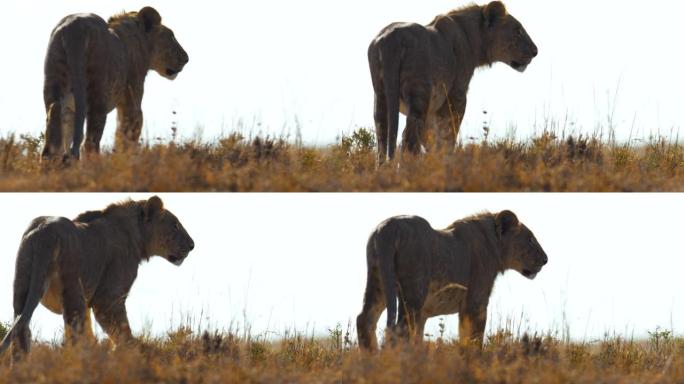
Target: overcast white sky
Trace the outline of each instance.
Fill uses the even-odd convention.
[[[0,79],[3,91],[0,95],[0,133],[43,131],[45,118],[42,96],[42,66],[50,31],[65,14],[91,11],[105,17],[122,10],[136,10],[147,4],[155,6],[190,54],[190,63],[176,81],[170,82],[152,73],[148,78],[144,104],[146,136],[170,138],[172,121],[179,122],[181,136],[189,137],[199,130],[207,139],[239,128],[246,133],[293,134],[299,124],[305,143],[326,144],[357,126],[372,127],[372,91],[366,56],[367,45],[379,30],[391,21],[429,22],[433,16],[467,3],[459,0],[384,0],[339,2],[307,0],[278,1],[274,0],[237,1],[119,0],[7,0],[3,2],[3,22],[0,26],[0,42],[5,52]],[[666,136],[680,128],[683,118],[684,58],[680,40],[684,33],[681,17],[684,7],[678,0],[661,0],[656,7],[642,1],[590,0],[508,0],[509,11],[523,23],[539,47],[541,53],[523,75],[501,64],[477,73],[471,85],[468,108],[461,137],[481,137],[485,109],[494,136],[504,136],[509,126],[516,126],[518,136],[526,137],[549,120],[591,133],[597,125],[606,126],[610,114],[619,138],[642,137],[659,131]],[[110,115],[104,141],[111,142],[114,135],[114,115]]]
[[[221,330],[248,320],[254,334],[280,335],[287,327],[324,333],[338,322],[346,326],[360,312],[366,275],[365,247],[368,234],[382,219],[399,214],[417,214],[427,218],[435,228],[443,228],[456,219],[484,210],[511,209],[532,229],[549,256],[549,263],[533,282],[512,271],[498,278],[490,305],[490,326],[498,327],[507,318],[532,330],[560,330],[567,324],[573,338],[588,340],[602,337],[605,332],[641,336],[658,326],[684,333],[684,303],[681,273],[684,268],[680,213],[684,200],[681,195],[631,194],[271,194],[161,194],[167,208],[178,215],[197,245],[181,268],[157,257],[142,266],[127,305],[134,333],[139,333],[146,327],[159,334],[187,318]],[[0,203],[4,218],[0,224],[0,321],[12,320],[12,284],[14,259],[22,233],[32,218],[41,215],[62,215],[71,218],[84,210],[99,209],[129,194],[3,194]],[[62,319],[40,306],[31,323],[39,337],[50,339],[61,334]],[[454,315],[447,320],[448,335],[456,334],[456,320]],[[428,332],[436,332],[438,320],[428,322]],[[149,194],[137,194],[133,198],[148,198]]]

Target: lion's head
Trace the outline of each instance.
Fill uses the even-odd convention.
[[[175,265],[180,266],[194,247],[194,242],[175,215],[164,208],[162,201],[159,197],[153,196],[144,204],[143,213],[144,226],[146,235],[147,249],[149,254],[163,257]]]
[[[548,257],[530,229],[520,222],[515,214],[510,211],[506,210],[497,214],[495,218],[495,222],[497,234],[502,244],[502,250],[504,261],[507,268],[514,269],[529,279],[534,279],[548,261]]]
[[[173,31],[161,23],[161,17],[157,11],[151,7],[144,7],[138,13],[139,22],[146,34],[152,50],[151,56],[150,67],[163,77],[171,80],[175,79],[178,74],[189,60],[188,55],[176,39]]]
[[[527,67],[538,53],[537,47],[520,22],[508,13],[503,3],[499,1],[493,1],[483,7],[483,14],[485,26],[488,30],[489,48],[491,62],[503,62],[520,72],[524,72]]]

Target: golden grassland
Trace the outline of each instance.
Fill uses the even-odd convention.
[[[65,383],[82,382],[111,383],[115,382],[212,383],[234,382],[363,383],[435,383],[439,382],[494,383],[684,383],[684,339],[676,339],[670,331],[655,330],[647,340],[635,341],[613,336],[590,342],[563,341],[550,336],[513,336],[511,332],[502,330],[488,337],[483,349],[461,347],[456,341],[439,338],[421,345],[388,347],[375,354],[363,353],[340,327],[330,330],[330,336],[321,338],[294,333],[273,341],[228,333],[194,333],[184,326],[161,337],[142,337],[138,346],[112,349],[104,341],[98,344],[63,347],[47,343],[36,343],[28,357],[11,366],[8,354],[0,357],[0,383]]]
[[[341,138],[337,144],[321,147],[315,147],[297,144],[289,140],[266,137],[248,138],[236,133],[208,141],[196,139],[164,142],[146,142],[135,152],[121,153],[106,151],[99,157],[83,159],[68,166],[47,167],[38,161],[43,138],[10,134],[0,139],[0,191],[279,191],[520,191],[684,191],[684,149],[675,138],[654,137],[636,142],[620,143],[595,136],[565,136],[546,131],[526,140],[507,139],[470,141],[460,144],[455,152],[430,152],[414,158],[406,156],[400,161],[376,167],[374,134],[363,128]]]

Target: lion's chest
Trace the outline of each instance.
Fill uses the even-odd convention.
[[[466,297],[467,291],[467,287],[460,284],[454,283],[441,284],[431,283],[429,288],[428,295],[423,308],[424,314],[428,317],[457,313],[460,309]]]

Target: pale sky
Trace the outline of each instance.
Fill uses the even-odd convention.
[[[642,338],[658,326],[683,334],[684,303],[681,273],[684,268],[681,234],[682,195],[670,194],[194,194],[160,194],[167,207],[179,217],[197,246],[180,268],[158,257],[142,265],[128,302],[129,315],[135,335],[146,329],[160,335],[189,317],[195,326],[225,329],[241,325],[246,318],[254,335],[281,336],[287,328],[324,334],[338,323],[353,322],[361,307],[366,275],[365,247],[368,235],[380,221],[397,214],[416,214],[424,217],[436,228],[444,228],[454,220],[483,210],[498,211],[510,208],[535,233],[550,261],[532,282],[513,270],[498,278],[490,305],[490,327],[499,327],[507,318],[531,331],[562,330],[567,323],[571,337],[585,341],[600,338],[607,332]],[[148,199],[149,194],[40,194],[3,194],[0,205],[3,215],[0,231],[0,320],[7,322],[12,318],[12,290],[13,264],[22,233],[32,218],[41,215],[63,215],[71,218],[85,210],[98,209],[129,196]],[[62,319],[40,306],[32,320],[33,333],[43,339],[61,339]],[[447,335],[456,335],[456,316],[447,317]],[[438,319],[429,320],[427,332],[437,332]],[[378,328],[383,330],[384,316]]]
[[[419,214],[440,228],[461,217],[483,210],[512,209],[535,232],[551,261],[533,282],[512,271],[499,279],[490,305],[495,327],[511,316],[533,330],[561,330],[566,318],[572,337],[589,340],[610,332],[642,336],[657,326],[675,329],[684,322],[681,275],[684,266],[678,209],[683,201],[678,195],[430,194],[167,194],[162,197],[195,239],[196,249],[180,269],[159,258],[143,265],[127,305],[134,332],[147,328],[159,334],[188,316],[203,327],[225,328],[248,321],[254,334],[277,335],[287,328],[322,332],[339,322],[345,325],[360,312],[365,278],[365,245],[368,234],[381,220],[396,214]],[[181,136],[190,137],[199,132],[207,139],[234,131],[294,135],[298,123],[305,142],[323,145],[358,126],[372,127],[372,91],[366,56],[367,44],[383,26],[394,21],[428,22],[436,15],[466,3],[459,1],[374,0],[337,3],[315,0],[227,2],[77,0],[67,1],[5,0],[0,39],[5,54],[0,75],[0,134],[43,131],[42,66],[50,31],[63,16],[76,12],[93,12],[103,16],[154,5],[190,55],[190,63],[173,83],[150,72],[143,106],[146,137],[170,138],[172,121],[177,120]],[[523,23],[541,52],[523,75],[501,64],[477,72],[473,80],[461,138],[480,137],[485,109],[494,136],[504,136],[511,125],[523,139],[550,120],[589,133],[612,118],[619,138],[643,137],[651,133],[677,131],[683,122],[684,56],[680,40],[684,33],[680,18],[684,6],[677,0],[663,0],[653,7],[638,1],[549,1],[507,0],[509,11]],[[9,321],[12,315],[11,294],[13,262],[22,232],[35,215],[72,216],[129,196],[140,198],[150,195],[108,194],[5,194],[0,200],[2,210],[0,264],[0,320]],[[44,339],[61,333],[61,318],[42,308],[34,315],[33,328]],[[110,114],[104,142],[112,142],[115,116]],[[455,318],[447,321],[449,335],[455,332]],[[435,332],[437,320],[430,321],[427,330]]]
[[[170,138],[172,121],[177,120],[181,136],[190,137],[200,131],[207,140],[238,129],[245,133],[295,134],[298,124],[305,142],[323,145],[334,141],[337,136],[358,126],[371,127],[373,95],[366,57],[367,45],[382,27],[393,21],[429,22],[435,15],[463,5],[466,1],[426,0],[384,0],[339,2],[307,0],[205,1],[149,0],[145,2],[126,0],[7,0],[3,2],[3,21],[0,25],[0,39],[5,55],[0,73],[0,117],[0,134],[44,131],[45,116],[42,97],[43,61],[50,31],[63,16],[76,12],[94,12],[105,18],[123,10],[137,10],[148,4],[156,7],[190,55],[190,63],[173,83],[150,72],[144,102],[146,137]],[[542,128],[550,119],[566,129],[591,133],[599,125],[607,128],[609,120],[613,121],[618,138],[643,137],[659,132],[667,136],[680,128],[683,120],[684,58],[680,39],[684,34],[681,17],[684,7],[678,0],[663,0],[653,7],[642,1],[590,0],[507,0],[509,11],[521,21],[539,47],[540,54],[522,75],[501,63],[478,72],[473,80],[461,138],[481,137],[484,118],[490,122],[492,135],[501,137],[513,126],[521,139]],[[114,135],[114,113],[103,136],[110,144]]]

